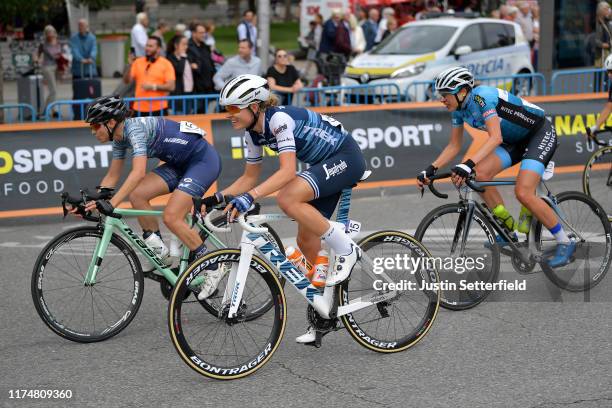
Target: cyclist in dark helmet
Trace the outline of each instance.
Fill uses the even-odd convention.
[[[156,197],[171,193],[163,214],[164,223],[182,242],[199,256],[203,255],[206,249],[198,233],[190,228],[185,221],[185,216],[192,207],[192,197],[202,197],[219,176],[221,169],[220,158],[214,147],[205,140],[206,133],[191,122],[184,121],[178,122],[158,117],[148,117],[128,118],[129,109],[124,101],[116,96],[103,96],[93,101],[88,108],[86,120],[96,138],[102,143],[112,142],[112,160],[107,173],[99,184],[104,187],[115,187],[120,179],[122,169],[130,151],[132,170],[109,202],[115,207],[128,198],[134,209],[152,210],[150,200]],[[157,218],[149,216],[138,217],[145,241],[151,248],[155,248],[162,260],[168,255],[168,249],[162,241]],[[147,173],[147,158],[158,158],[164,163]],[[95,203],[88,203],[87,210],[95,210]]]

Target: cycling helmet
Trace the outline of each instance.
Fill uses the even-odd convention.
[[[243,109],[249,106],[252,102],[267,101],[270,97],[270,92],[267,80],[259,76],[250,74],[244,74],[232,79],[226,83],[220,93],[220,105],[225,106],[230,105],[237,106]]]
[[[604,68],[607,70],[612,70],[612,55],[609,55],[606,59],[604,63]]]
[[[437,92],[455,94],[465,86],[469,87],[471,90],[474,86],[474,78],[470,71],[463,67],[458,66],[449,68],[443,71],[436,77],[435,86]]]
[[[114,119],[119,122],[126,118],[129,111],[127,104],[118,96],[103,96],[96,99],[89,105],[85,122],[90,123],[105,123],[112,119]]]

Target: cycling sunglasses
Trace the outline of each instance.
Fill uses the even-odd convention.
[[[103,125],[100,123],[90,123],[89,125],[92,130],[96,131]]]
[[[233,114],[237,114],[243,109],[238,106],[234,105],[226,105],[226,107],[225,108],[228,113]]]

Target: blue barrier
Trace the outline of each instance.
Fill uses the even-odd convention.
[[[378,104],[397,103],[402,101],[402,96],[398,85],[394,83],[382,83],[378,84],[354,85],[344,85],[324,87],[304,88],[292,95],[289,95],[288,101],[282,101],[283,104],[291,104],[302,107],[341,106],[367,104]]]
[[[551,94],[591,93],[592,92],[607,92],[608,81],[606,69],[594,68],[589,69],[583,69],[556,71],[553,74],[551,80]]]
[[[208,113],[219,112],[219,107],[217,102],[218,98],[218,94],[207,94],[205,95],[177,95],[160,97],[140,98],[131,97],[123,99],[128,103],[137,102],[168,101],[167,115],[203,114]],[[87,107],[92,101],[92,99],[84,99],[82,100],[64,100],[56,101],[48,105],[45,111],[45,121],[58,120],[74,120],[85,119]],[[136,117],[145,116],[149,115],[153,112],[150,108],[148,111],[134,111]]]
[[[522,74],[508,75],[502,76],[480,77],[476,78],[476,81],[483,85],[491,86],[504,89],[511,93],[522,97],[540,95],[545,95],[547,90],[546,80],[543,74],[539,73],[524,73]]]
[[[16,122],[21,123],[26,121],[24,110],[29,110],[29,118],[26,120],[36,121],[36,111],[32,105],[23,103],[17,103],[15,104],[4,104],[0,105],[0,109],[3,113],[4,117],[3,123],[14,123]],[[13,120],[14,111],[16,111],[17,121]]]
[[[407,102],[422,102],[426,101],[435,100],[435,80],[425,80],[423,81],[414,81],[407,86],[404,95],[404,100]]]

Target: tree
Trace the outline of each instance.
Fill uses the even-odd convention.
[[[48,19],[51,14],[64,12],[65,6],[65,0],[0,0],[0,22],[5,24],[14,25],[18,23],[25,26],[29,23]],[[109,7],[112,3],[111,0],[76,0],[77,4],[84,4],[95,10]]]

